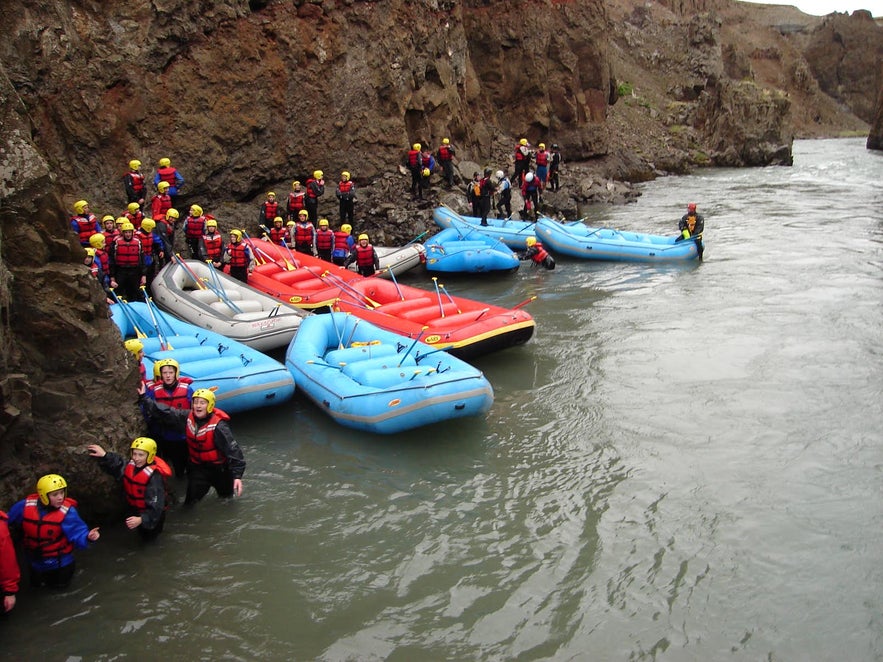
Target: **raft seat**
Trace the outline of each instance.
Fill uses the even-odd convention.
[[[445,303],[440,307],[436,301],[420,308],[414,309],[398,314],[397,317],[415,322],[424,323],[429,320],[441,317],[443,310],[445,316],[449,316],[457,314],[457,304],[449,302]]]
[[[379,309],[379,312],[383,312],[388,314],[397,316],[403,312],[431,304],[432,300],[428,297],[417,297],[407,299],[403,301],[395,301],[383,304]]]
[[[391,344],[380,344],[372,345],[367,345],[333,350],[326,353],[325,357],[325,361],[333,365],[338,365],[341,363],[345,363],[349,364],[379,357],[386,357],[397,355],[396,347]]]
[[[349,363],[342,367],[342,373],[353,380],[366,385],[377,385],[379,381],[387,381],[391,380],[395,383],[409,378],[417,364],[411,353],[404,357],[396,353],[395,355],[377,357]],[[407,376],[394,376],[403,371],[407,372]],[[369,381],[369,379],[377,379],[378,381]],[[403,362],[400,368],[398,363]]]
[[[263,311],[263,307],[260,302],[251,300],[240,300],[232,302],[242,313],[254,313]],[[211,308],[226,316],[230,316],[236,313],[234,309],[226,303],[222,301],[218,301],[216,297],[216,300],[210,304]]]

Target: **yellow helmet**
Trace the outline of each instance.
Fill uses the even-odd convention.
[[[293,227],[296,225],[295,221],[291,220],[289,220],[286,224],[287,227]]]
[[[155,362],[153,366],[154,379],[160,379],[161,375],[161,368],[169,366],[174,367],[176,379],[178,377],[180,370],[179,363],[175,359],[169,358],[161,359]]]
[[[151,232],[156,228],[156,223],[153,219],[149,218],[142,219],[141,228],[147,232]]]
[[[171,208],[167,210],[166,215],[167,218],[171,218],[178,219],[180,215],[178,211],[173,208]]]
[[[447,145],[451,142],[449,140],[448,138],[444,138],[442,141],[442,144]]]
[[[528,142],[526,138],[522,138],[519,142],[520,145],[525,146],[529,143]]]
[[[129,449],[135,449],[143,451],[147,453],[147,464],[152,463],[157,452],[157,444],[153,439],[146,437],[139,437],[134,439]]]
[[[412,149],[416,151],[418,151],[421,149],[422,145],[419,143],[415,143],[412,145]]]
[[[542,150],[546,147],[544,143],[539,143],[538,145],[538,149]]]
[[[120,225],[120,229],[122,232],[129,231],[134,231],[135,229],[134,225],[130,222],[128,220]]]
[[[138,353],[143,351],[144,346],[140,339],[132,338],[134,339],[129,339],[124,342],[125,349],[137,357]]]
[[[169,167],[171,164],[170,158],[165,157],[160,159],[158,163],[159,167],[164,168]]]
[[[358,241],[360,241],[364,240],[369,241],[369,236],[365,233],[363,233],[358,236]]]
[[[189,213],[193,217],[198,217],[203,215],[203,210],[201,206],[195,204],[191,206]]]
[[[108,221],[108,220],[113,221],[115,222],[115,218],[113,215],[107,214],[102,217],[102,223],[104,223]]]
[[[157,185],[157,188],[160,193],[165,192],[170,186],[168,182],[164,181],[160,181]]]
[[[308,217],[309,214],[307,210],[303,209],[302,209],[298,212],[298,216],[301,217]]]
[[[352,226],[349,224],[347,224],[346,223],[341,225],[341,231],[345,232],[346,233],[350,233],[352,230]]]
[[[95,249],[91,247],[87,247],[83,250],[85,250],[87,256],[90,257],[94,258],[95,254]]]
[[[349,180],[351,176],[349,172],[347,171],[343,171],[341,174],[341,176],[344,181],[348,181]]]
[[[429,177],[431,174],[431,172],[429,168],[428,167],[423,169],[422,174],[425,177]]]
[[[139,160],[135,159],[129,161],[129,168],[132,170],[136,170],[140,168],[142,164]]]
[[[196,390],[193,394],[192,399],[200,398],[206,400],[208,405],[207,408],[207,412],[210,413],[214,410],[216,400],[214,392],[209,388],[202,388]]]
[[[526,247],[530,247],[534,246],[537,242],[537,241],[536,237],[530,236],[529,235],[526,239]]]
[[[89,239],[89,243],[92,248],[97,249],[103,249],[106,244],[106,239],[104,235],[100,233],[97,233],[92,235]]]
[[[119,229],[124,224],[130,221],[129,220],[129,219],[124,216],[122,216],[115,219],[115,224]]]
[[[276,197],[276,193],[272,191],[270,191],[266,193],[266,197],[271,197],[275,198]]]
[[[318,179],[316,180],[322,179],[323,175],[324,174],[322,170],[314,170],[313,175],[314,179]]]
[[[67,484],[65,480],[62,476],[55,474],[46,474],[37,481],[36,488],[40,501],[45,505],[49,505],[48,493],[67,488]]]
[[[217,221],[214,219],[207,219],[206,222],[206,227],[217,227]]]
[[[327,219],[323,218],[318,221],[318,225],[321,227],[322,226],[326,227],[329,226],[329,222]]]
[[[79,200],[74,203],[73,208],[76,214],[82,214],[85,210],[89,203],[85,200]]]
[[[279,224],[283,224],[284,223],[284,219],[280,216],[276,216],[274,219],[274,224],[279,223]]]
[[[127,205],[127,209],[129,213],[134,213],[140,210],[140,205],[136,202],[132,202]]]
[[[240,240],[242,239],[243,235],[242,231],[238,229],[232,229],[230,232],[230,236]]]
[[[292,189],[294,189],[300,186],[301,182],[297,180],[296,180],[292,182]]]

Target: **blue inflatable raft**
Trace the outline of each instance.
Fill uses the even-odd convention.
[[[493,388],[480,371],[454,356],[425,344],[384,330],[350,314],[331,313],[311,316],[303,321],[286,354],[286,365],[294,376],[298,386],[316,405],[341,425],[374,433],[389,434],[454,418],[484,415],[493,403]]]
[[[620,231],[608,228],[591,228],[581,222],[561,223],[549,218],[540,218],[536,225],[536,233],[545,248],[557,254],[586,259],[628,262],[668,262],[696,260],[700,257],[695,241],[691,239],[678,241],[676,236],[664,236]]]
[[[480,226],[480,218],[460,215],[448,207],[436,207],[433,212],[433,218],[436,224],[442,228],[454,227],[456,222],[463,224],[492,239],[501,241],[512,250],[519,251],[525,250],[526,246],[525,242],[528,237],[535,236],[535,224],[531,222],[491,218],[487,219],[488,226]]]
[[[513,273],[519,268],[519,258],[500,240],[491,238],[465,223],[455,220],[453,226],[441,231],[425,243],[427,271],[441,273]]]
[[[292,375],[283,364],[256,350],[222,335],[179,320],[159,310],[155,305],[138,302],[127,303],[122,302],[111,305],[112,318],[121,332],[123,339],[138,338],[144,346],[144,364],[150,377],[153,373],[153,362],[170,357],[179,363],[181,375],[193,379],[193,389],[215,387],[216,405],[229,414],[282,403],[294,396],[295,384]]]

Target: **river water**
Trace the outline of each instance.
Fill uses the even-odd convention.
[[[719,169],[648,183],[637,205],[593,209],[588,223],[644,232],[672,234],[688,200],[697,202],[706,219],[706,261],[697,267],[600,264],[562,259],[553,273],[524,267],[514,277],[449,281],[454,294],[510,305],[537,294],[529,308],[538,324],[529,344],[476,360],[495,388],[496,402],[485,420],[466,420],[387,438],[366,436],[336,426],[299,396],[290,405],[234,418],[233,425],[248,460],[244,497],[226,503],[210,497],[190,511],[172,510],[159,543],[143,548],[122,528],[108,528],[95,548],[80,553],[74,586],[63,595],[24,591],[11,619],[3,625],[3,653],[11,659],[398,660],[883,660],[883,157],[853,140],[796,142],[793,168]]]

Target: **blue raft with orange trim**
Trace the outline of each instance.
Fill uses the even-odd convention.
[[[486,414],[493,402],[493,388],[480,371],[445,351],[382,329],[351,314],[331,313],[311,316],[303,321],[287,350],[285,362],[300,390],[321,409],[338,423],[347,427],[380,434],[390,434],[451,419]]]

